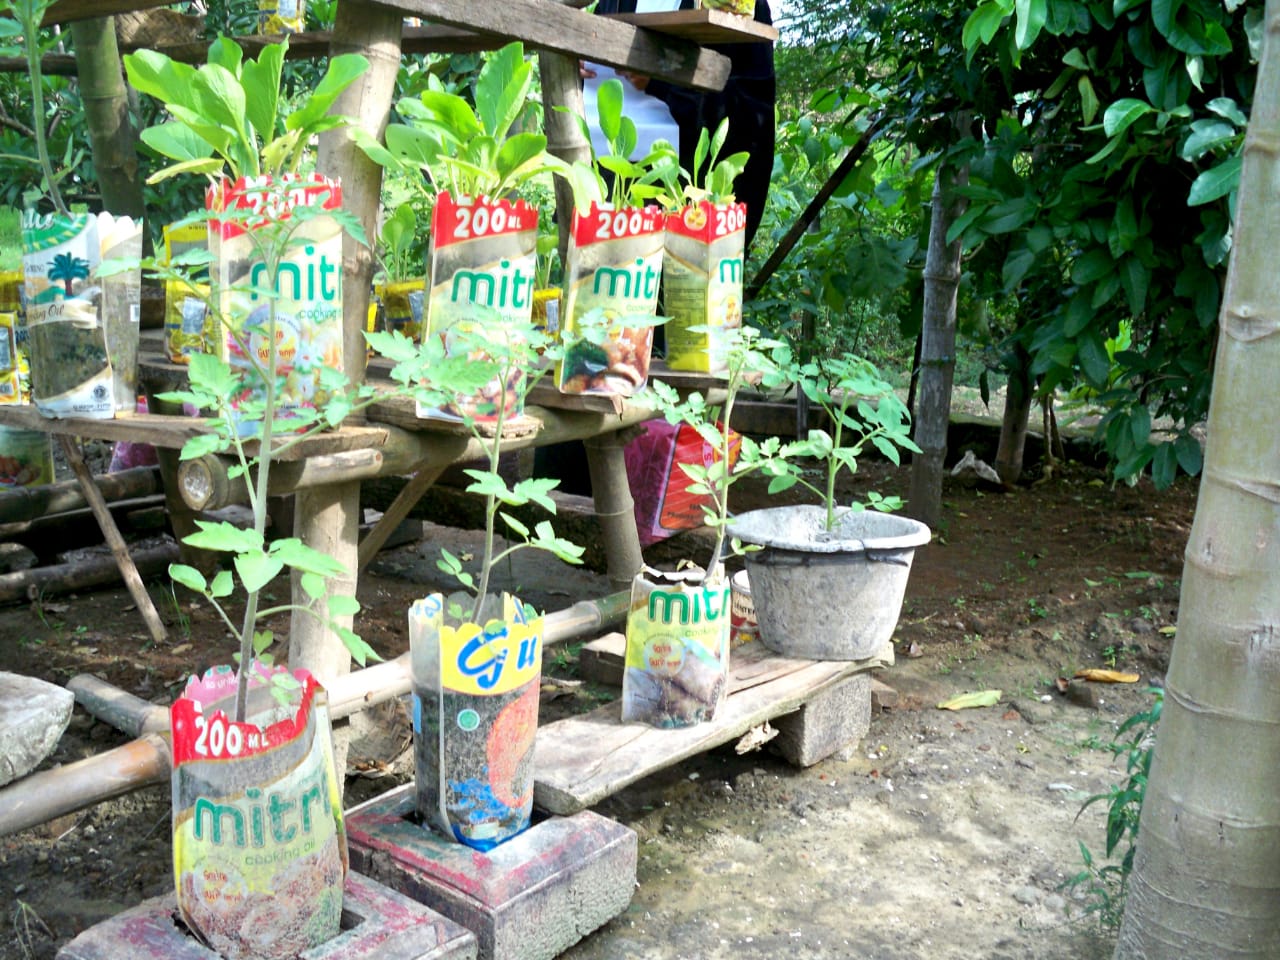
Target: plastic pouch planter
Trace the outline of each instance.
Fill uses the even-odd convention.
[[[285,174],[280,177],[246,177],[213,185],[206,195],[209,249],[214,261],[210,268],[218,285],[219,315],[240,326],[240,341],[225,328],[212,348],[235,369],[250,368],[241,341],[245,341],[260,365],[265,365],[270,355],[269,328],[270,292],[263,290],[269,270],[255,241],[254,231],[279,229],[298,208],[320,206],[325,212],[339,209],[342,198],[339,182],[325,178]],[[321,407],[327,398],[322,385],[322,369],[343,369],[342,281],[342,226],[335,217],[311,216],[292,233],[277,272],[274,295],[276,376],[282,379],[277,401],[277,416],[286,415],[290,407]],[[249,389],[261,393],[261,385]]]
[[[501,599],[503,617],[456,625],[446,620],[446,600],[435,593],[412,604],[409,615],[417,809],[423,823],[450,839],[486,851],[530,827],[533,801],[533,751],[538,715],[543,623],[542,617],[530,618],[518,599],[504,594]]]
[[[729,663],[730,587],[722,567],[716,577],[704,579],[702,570],[695,568],[675,573],[664,573],[647,568],[633,580],[631,603],[627,619],[621,719],[625,722],[640,721],[660,728],[683,727],[713,719],[726,694]]]
[[[34,402],[42,415],[54,418],[79,417],[110,420],[118,410],[132,412],[136,403],[136,380],[140,306],[140,270],[127,271],[101,280],[95,274],[104,259],[137,259],[141,253],[141,224],[109,213],[42,216],[29,209],[23,216],[23,245],[29,361]]]
[[[425,336],[440,336],[450,357],[475,344],[477,331],[484,331],[494,318],[517,327],[528,325],[532,315],[536,268],[537,210],[524,202],[467,197],[454,198],[448,192],[438,195],[432,214],[432,229],[428,252]],[[417,406],[417,417],[459,422],[471,416],[480,421],[496,420],[501,409],[504,418],[519,416],[523,410],[523,371],[514,371],[510,383],[497,378],[475,395],[464,399],[457,405],[438,407]]]
[[[653,335],[652,326],[625,327],[618,318],[655,315],[661,275],[664,229],[664,217],[659,207],[630,207],[617,210],[593,203],[585,214],[574,213],[566,260],[564,296],[560,316],[564,356],[556,371],[556,384],[562,393],[631,397],[647,383]],[[593,308],[601,308],[608,319],[608,327],[593,334],[582,325],[585,315]]]
[[[862,660],[880,653],[890,641],[898,620],[915,549],[929,542],[931,534],[926,525],[906,517],[870,511],[848,512],[839,517],[832,532],[825,531],[825,508],[818,506],[790,506],[746,512],[729,523],[730,535],[763,548],[746,554],[747,569],[762,642],[779,654],[813,660]]]
[[[664,311],[672,317],[666,328],[668,366],[674,370],[725,374],[729,341],[742,322],[744,249],[746,216],[745,203],[718,204],[705,200],[667,215],[663,265]]]
[[[339,935],[347,861],[346,839],[325,692],[305,670],[291,675],[297,682],[286,707],[271,696],[271,676],[289,671],[257,665],[250,686],[248,723],[229,721],[238,676],[230,667],[217,667],[192,680],[171,708],[174,767],[172,778],[173,842],[177,898],[181,917],[197,938],[229,960],[285,960]]]

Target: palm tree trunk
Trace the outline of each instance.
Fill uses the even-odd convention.
[[[908,514],[931,527],[937,527],[941,512],[941,493],[955,364],[956,314],[957,292],[960,276],[961,242],[946,243],[946,235],[951,225],[964,209],[964,201],[954,189],[967,181],[967,170],[942,166],[934,183],[928,249],[926,255],[918,400],[915,418],[914,440],[921,450],[912,460]]]
[[[1280,404],[1280,274],[1273,261],[1274,239],[1280,235],[1280,206],[1273,189],[1280,172],[1280,0],[1267,0],[1265,44],[1245,143],[1233,247],[1223,306],[1208,425],[1208,441],[1197,509],[1185,558],[1179,621],[1152,770],[1141,817],[1136,859],[1115,957],[1119,960],[1280,957],[1280,442],[1272,413]]]

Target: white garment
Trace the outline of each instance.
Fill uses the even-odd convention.
[[[595,71],[596,77],[584,79],[584,115],[591,134],[592,146],[596,156],[605,156],[610,152],[608,144],[599,128],[597,92],[602,82],[617,76],[623,84],[623,115],[632,119],[637,129],[637,148],[631,159],[640,159],[648,155],[655,140],[666,140],[679,149],[679,129],[667,105],[657,98],[637,90],[625,77],[621,77],[613,67],[588,62],[583,65],[588,72]],[[636,0],[636,13],[677,11],[680,7],[680,0]]]

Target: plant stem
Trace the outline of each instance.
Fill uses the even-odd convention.
[[[488,589],[494,547],[496,522],[496,496],[491,494],[486,497],[485,539],[482,556],[486,558],[482,570],[471,622],[478,623]],[[501,451],[501,442],[506,413],[507,386],[511,371],[512,357],[509,341],[505,364],[500,370],[501,381],[498,397],[494,437],[488,447],[489,471],[494,477],[498,474]]]
[[[49,195],[58,214],[63,217],[69,217],[69,213],[62,199],[50,159],[44,124],[45,103],[44,98],[39,37],[39,28],[47,3],[23,4],[19,8],[24,14],[22,25],[28,70],[32,83],[32,105],[37,153],[46,182]]]
[[[266,507],[271,461],[274,418],[269,413],[275,410],[277,354],[276,330],[277,326],[277,304],[273,295],[268,301],[268,321],[267,325],[268,357],[263,377],[267,415],[263,417],[262,434],[259,441],[258,464],[254,483],[249,485],[250,504],[254,519],[254,531],[265,540],[267,514]],[[236,722],[245,722],[247,709],[247,692],[254,651],[253,643],[254,627],[258,618],[259,590],[252,590],[247,593],[245,613],[240,638],[240,659],[235,706]],[[280,263],[274,250],[264,250],[268,290],[275,291]],[[252,334],[248,333],[245,355],[251,355]],[[233,436],[238,433],[237,425],[232,423]]]

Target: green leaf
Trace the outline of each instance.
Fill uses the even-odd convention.
[[[1194,437],[1185,434],[1180,436],[1175,440],[1173,445],[1178,463],[1184,472],[1191,476],[1199,475],[1203,465],[1203,453],[1200,444]]]
[[[1127,129],[1140,118],[1153,112],[1154,108],[1144,101],[1131,98],[1124,98],[1110,104],[1104,114],[1103,123],[1104,131],[1109,138],[1114,138]]]
[[[263,536],[252,529],[241,529],[225,521],[207,521],[198,519],[194,521],[199,530],[183,538],[183,543],[199,549],[241,553],[261,552],[263,548]]]
[[[1085,125],[1089,125],[1093,123],[1100,105],[1091,78],[1081,75],[1077,81],[1077,89],[1081,98],[1081,104],[1082,120]]]
[[[937,709],[956,710],[995,706],[999,702],[1003,691],[995,688],[981,691],[959,694],[937,704]]]
[[[355,597],[343,594],[336,594],[327,599],[327,608],[331,617],[339,617],[354,616],[360,611],[361,605]]]
[[[246,590],[253,592],[261,590],[282,570],[284,565],[280,560],[265,553],[240,553],[235,557],[233,564]]]
[[[310,600],[317,600],[321,599],[325,596],[327,589],[327,585],[324,578],[314,573],[305,573],[299,579],[300,587]]]
[[[502,140],[523,109],[532,81],[532,67],[524,58],[522,43],[513,42],[490,54],[479,74],[476,85],[476,104],[484,130],[497,141]]]
[[[339,560],[327,553],[315,549],[305,544],[298,538],[284,538],[271,542],[269,549],[270,555],[290,567],[304,573],[310,573],[327,578],[344,577],[348,575],[347,569]]]
[[[214,577],[209,587],[209,595],[217,600],[231,595],[234,590],[234,578],[232,573],[227,570],[220,570]]]
[[[335,631],[345,647],[359,666],[363,667],[370,661],[378,661],[382,659],[370,645],[351,629],[343,627],[337,627]]]
[[[1077,341],[1076,355],[1083,373],[1092,385],[1098,388],[1105,387],[1111,368],[1111,360],[1101,339],[1095,330],[1086,329]]]
[[[1015,37],[1016,46],[1020,50],[1028,49],[1034,42],[1045,24],[1047,11],[1047,0],[1015,0],[1015,14],[1016,18]]]
[[[276,131],[278,103],[285,50],[285,44],[269,44],[262,49],[256,61],[248,61],[243,64],[242,79],[247,107],[247,116],[261,143],[267,143],[276,137]]]
[[[1151,464],[1153,482],[1157,490],[1164,490],[1171,486],[1177,474],[1177,463],[1176,452],[1171,444],[1162,444],[1156,451]]]
[[[299,131],[306,135],[314,132],[317,125],[328,112],[340,94],[368,69],[368,62],[363,56],[356,54],[340,54],[328,60],[328,67],[322,79],[300,109],[291,112],[286,118],[286,130]]]
[[[163,156],[183,162],[196,162],[208,160],[212,153],[212,147],[207,141],[196,134],[185,124],[174,121],[168,121],[159,125],[146,128],[139,133],[140,139]]]
[[[1009,10],[996,2],[983,2],[967,18],[962,33],[962,43],[966,52],[966,62],[970,61],[979,46],[990,43],[1009,14]]]
[[[1238,187],[1243,158],[1241,154],[1236,154],[1212,168],[1201,173],[1191,185],[1187,201],[1188,206],[1195,206],[1211,202],[1235,191]]]
[[[205,594],[207,586],[206,579],[200,571],[188,565],[175,563],[170,565],[169,572],[171,579],[197,593]]]

